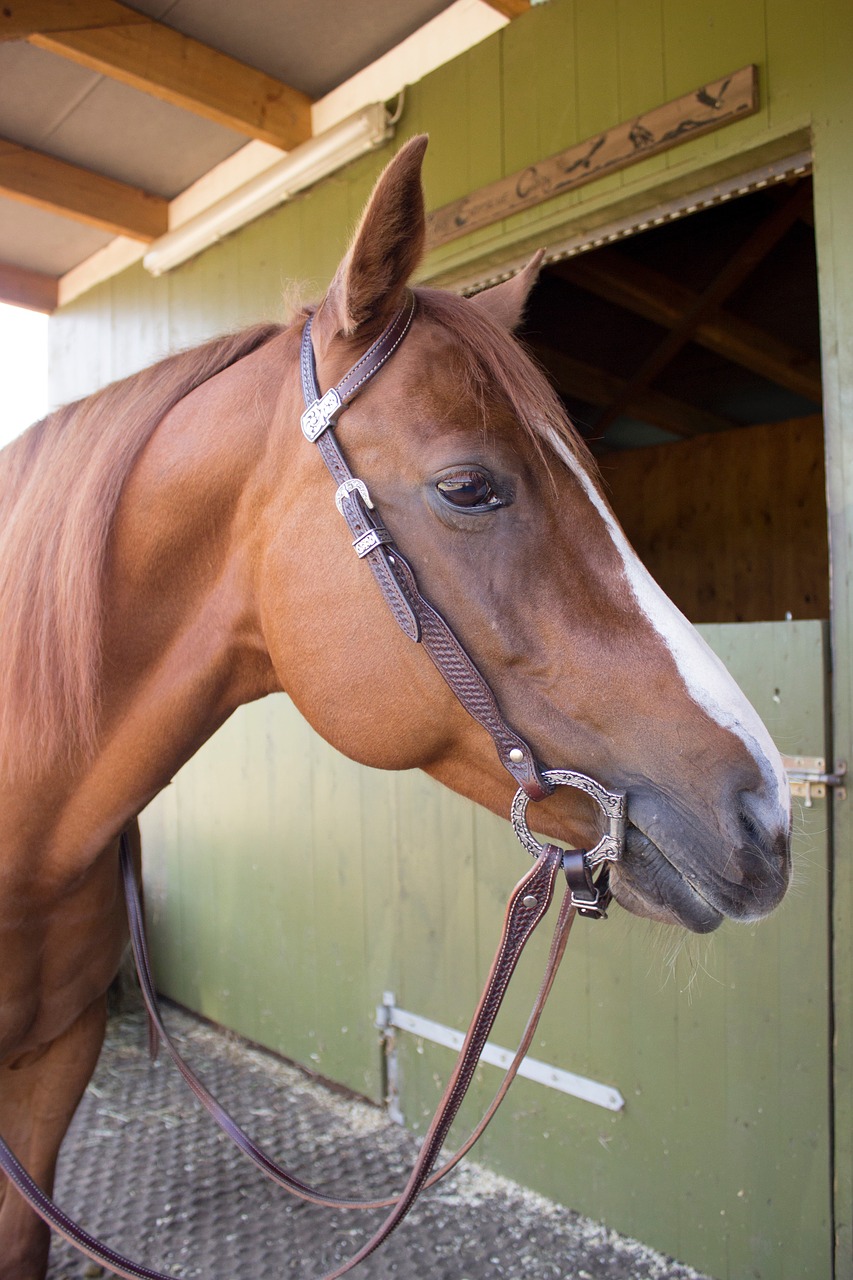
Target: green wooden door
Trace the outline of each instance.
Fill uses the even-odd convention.
[[[532,1056],[618,1087],[627,1105],[616,1114],[520,1079],[480,1148],[479,1159],[532,1187],[723,1279],[803,1280],[831,1275],[829,1096],[830,1032],[827,800],[796,813],[796,880],[781,910],[759,926],[725,926],[708,940],[650,926],[616,909],[606,923],[578,921]],[[372,1018],[383,991],[392,989],[401,1007],[457,1028],[466,1024],[494,948],[508,891],[527,866],[507,825],[415,773],[391,776],[359,768],[331,751],[307,729],[284,698],[276,698],[240,711],[145,815],[147,897],[160,986],[181,1002],[375,1099],[381,1095],[381,1064]],[[722,626],[702,629],[759,709],[785,754],[825,755],[825,639],[820,622]],[[408,1124],[424,1129],[453,1061],[449,1050],[400,1034],[401,1101]],[[492,1039],[511,1045],[525,1019],[544,960],[544,937],[526,957]],[[483,1066],[455,1131],[462,1136],[498,1085],[498,1070]]]
[[[615,1086],[627,1101],[618,1115],[520,1080],[508,1109],[487,1135],[479,1158],[516,1179],[721,1278],[824,1279],[832,1274],[829,1063],[828,802],[817,800],[810,810],[796,804],[796,880],[782,909],[758,926],[725,926],[708,940],[648,926],[617,910],[606,923],[578,922],[533,1054],[541,1060]],[[825,754],[825,630],[819,622],[706,627],[701,629],[754,701],[785,754]],[[451,1058],[448,1051],[401,1037],[403,1106],[409,1123],[423,1127]],[[493,855],[479,862],[480,970],[489,957],[503,899],[519,863],[498,839],[500,823],[482,815],[480,849],[488,844],[483,828],[493,829]],[[452,1023],[469,1007],[451,980],[440,991],[421,961],[429,939],[411,937],[411,959],[397,982],[400,1006]],[[534,979],[543,961],[545,939],[538,939],[525,996],[516,985],[493,1038],[509,1046],[526,1014]],[[498,1071],[485,1067],[479,1074],[476,1103],[465,1107],[469,1124],[495,1088]]]

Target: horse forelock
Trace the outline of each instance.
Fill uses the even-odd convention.
[[[541,368],[519,339],[496,323],[486,311],[455,294],[438,290],[420,288],[415,290],[421,315],[447,329],[460,345],[465,355],[470,387],[480,403],[484,417],[489,398],[497,397],[506,404],[522,429],[545,460],[556,458],[562,462],[566,451],[594,482],[598,484],[598,469],[593,457],[571,421],[559,397]]]
[[[193,390],[267,342],[281,327],[266,323],[173,356],[50,415],[0,452],[0,735],[0,771],[11,777],[35,776],[59,758],[67,762],[92,751],[100,706],[102,585],[110,533],[123,487],[139,455],[166,414]]]

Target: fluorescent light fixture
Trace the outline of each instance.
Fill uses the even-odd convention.
[[[377,148],[393,136],[394,126],[384,105],[377,102],[363,109],[321,134],[303,143],[261,174],[177,228],[153,242],[143,258],[144,267],[155,277],[188,260],[219,240],[360,156]]]

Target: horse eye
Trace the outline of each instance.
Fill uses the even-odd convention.
[[[455,506],[463,509],[485,507],[493,507],[502,505],[501,499],[495,491],[489,478],[483,472],[471,470],[457,472],[443,478],[437,482],[436,487],[445,499]]]

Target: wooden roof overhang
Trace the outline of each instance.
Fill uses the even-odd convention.
[[[348,24],[341,23],[337,0],[282,0],[245,7],[213,0],[200,7],[187,0],[135,0],[133,7],[115,0],[11,0],[0,8],[0,75],[5,89],[0,105],[0,300],[49,311],[57,304],[57,278],[118,235],[148,243],[167,231],[169,201],[250,139],[287,152],[312,137],[312,103],[450,8],[453,0],[359,0],[348,7]],[[475,5],[507,20],[528,10],[531,0],[477,0]]]

